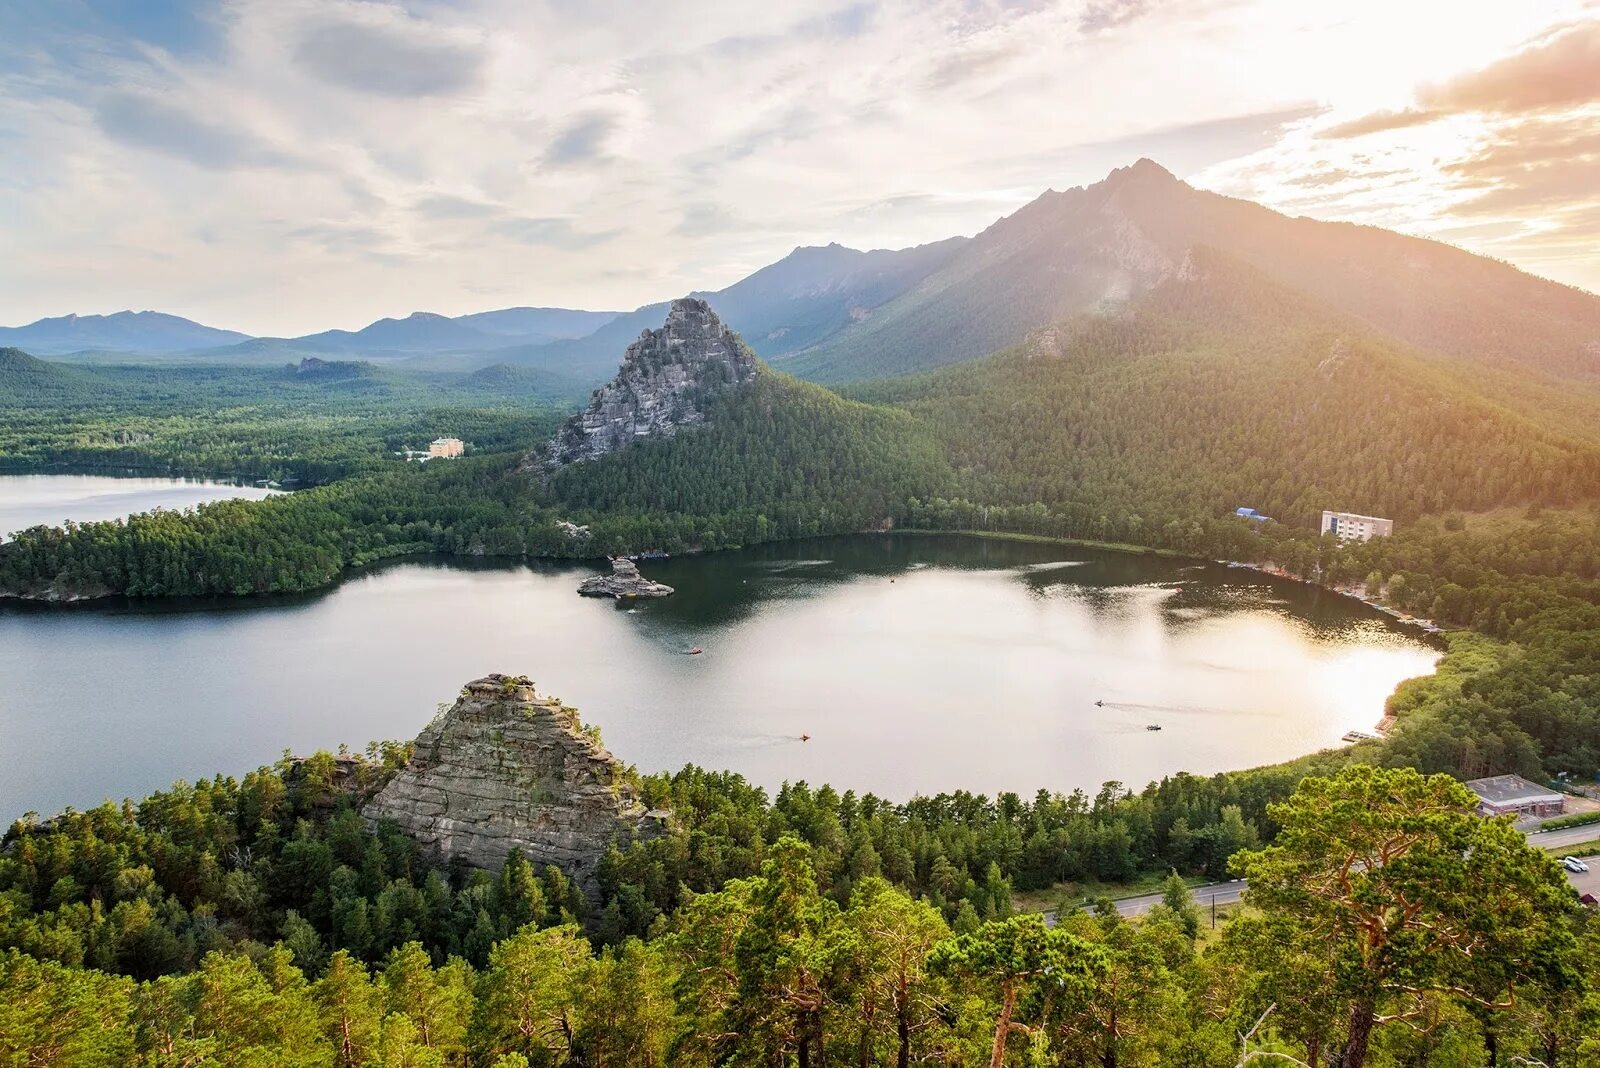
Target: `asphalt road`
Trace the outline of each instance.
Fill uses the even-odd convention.
[[[1215,904],[1219,906],[1237,903],[1248,886],[1243,879],[1191,887],[1191,895],[1204,915]],[[1530,835],[1529,843],[1541,848],[1594,839],[1600,832],[1600,824]],[[1591,869],[1588,873],[1565,873],[1578,894],[1591,893],[1600,898],[1600,856],[1584,857]],[[1160,892],[1119,899],[1115,902],[1118,913],[1126,918],[1141,915],[1163,901]],[[1051,910],[1044,913],[1046,924],[1054,925],[1058,913]]]
[[[1537,848],[1551,848],[1563,845],[1595,840],[1600,837],[1600,823],[1549,831],[1539,831],[1528,834],[1528,841]]]
[[[1590,867],[1590,871],[1586,873],[1576,873],[1568,872],[1567,877],[1579,894],[1590,893],[1600,899],[1600,857],[1588,857],[1584,860]]]

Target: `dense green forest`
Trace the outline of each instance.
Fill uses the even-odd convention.
[[[1343,1065],[1569,1064],[1600,1058],[1600,1003],[1583,973],[1600,940],[1554,866],[1503,825],[1477,820],[1461,788],[1419,772],[1593,775],[1600,766],[1600,463],[1591,396],[1461,375],[1247,277],[1160,293],[1135,314],[1075,321],[991,360],[856,390],[852,401],[763,369],[752,387],[715,398],[708,424],[543,477],[523,455],[556,421],[516,371],[430,384],[357,365],[182,372],[64,367],[13,357],[4,451],[20,466],[192,455],[239,470],[255,457],[325,485],[269,499],[23,533],[0,548],[0,590],[33,594],[224,595],[314,589],[351,566],[406,552],[509,556],[704,549],[803,535],[904,526],[1118,541],[1268,565],[1436,620],[1452,632],[1441,670],[1396,692],[1390,737],[1272,768],[1083,794],[887,800],[793,783],[771,798],[733,774],[691,768],[642,780],[645,801],[675,812],[672,835],[611,850],[589,901],[559,872],[515,859],[497,874],[431,867],[391,828],[366,829],[325,756],[12,828],[0,862],[0,1063],[163,1064],[1231,1064],[1272,1054]],[[1082,887],[1147,883],[1169,872],[1168,903],[1140,922],[1076,911]],[[1253,899],[1217,936],[1203,929],[1181,879],[1249,875]],[[1344,546],[1307,522],[1323,506],[1378,512],[1401,520],[1395,536]],[[392,461],[391,447],[464,426],[479,456],[422,466]],[[373,748],[357,787],[374,788],[406,752]],[[1015,914],[1018,896],[1061,903],[1057,927]],[[1255,525],[1230,515],[1238,503],[1263,508],[1281,521]],[[587,538],[562,533],[560,519],[589,525]]]
[[[281,367],[175,364],[70,365],[39,360],[12,349],[0,350],[0,470],[135,470],[145,473],[276,480],[316,485],[393,466],[398,449],[420,447],[443,433],[465,439],[481,452],[516,450],[553,429],[562,410],[579,396],[572,387],[536,373],[499,366],[464,375],[391,371],[360,362],[316,361]]]
[[[497,873],[428,867],[403,835],[365,828],[352,806],[408,755],[403,747],[374,747],[347,787],[330,755],[173,789],[143,801],[12,826],[0,856],[0,1059],[9,1064],[827,1064],[1232,1065],[1245,1053],[1337,1054],[1343,1066],[1481,1063],[1487,1055],[1579,1064],[1600,1053],[1600,1002],[1585,976],[1585,955],[1600,949],[1600,923],[1578,905],[1558,868],[1505,823],[1477,818],[1472,796],[1448,779],[1357,765],[1287,787],[1306,767],[1202,779],[1179,775],[1132,795],[1111,784],[1097,796],[940,796],[900,805],[797,783],[770,799],[735,776],[691,769],[643,782],[649,801],[673,807],[673,834],[604,859],[601,901],[589,903],[555,867],[539,873],[518,853]],[[1248,873],[1251,905],[1210,932],[1181,878],[1168,878],[1162,904],[1136,921],[1066,901],[1056,927],[1012,911],[1012,888],[1095,874],[1113,879],[1168,865],[1179,871]]]
[[[705,427],[561,469],[550,479],[543,496],[551,505],[604,529],[607,538],[627,547],[663,547],[672,551],[868,529],[904,512],[907,502],[930,495],[951,482],[952,473],[934,437],[905,414],[843,400],[829,391],[762,368],[750,387],[712,398]],[[619,521],[634,524],[636,532],[618,531]]]
[[[906,409],[940,439],[961,476],[955,496],[989,505],[1032,506],[1104,517],[1102,527],[1075,535],[1145,543],[1168,521],[1224,515],[1244,503],[1295,526],[1313,526],[1324,507],[1407,520],[1452,509],[1483,509],[1514,502],[1571,503],[1600,497],[1600,396],[1568,390],[1568,408],[1549,404],[1551,392],[1531,382],[1514,389],[1488,373],[1463,374],[1459,365],[1404,349],[1236,265],[1213,259],[1196,268],[1204,277],[1166,285],[1125,315],[1085,317],[1041,333],[1011,352],[929,375],[887,380],[855,388],[852,396]]]
[[[404,553],[427,552],[489,556],[560,555],[593,556],[643,547],[712,549],[770,539],[861,530],[901,511],[908,500],[930,495],[950,478],[936,443],[907,416],[841,399],[825,390],[764,371],[753,388],[719,398],[711,426],[557,473],[550,481],[516,470],[518,455],[491,455],[443,464],[407,465],[371,454],[376,472],[260,502],[223,501],[188,512],[158,512],[116,521],[25,531],[0,548],[0,589],[33,593],[51,589],[64,596],[109,593],[150,596],[295,592],[327,585],[345,568]],[[575,542],[556,527],[561,518],[589,524],[592,536]]]

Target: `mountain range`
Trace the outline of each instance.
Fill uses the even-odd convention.
[[[548,344],[560,340],[584,336],[617,317],[619,313],[555,308],[517,307],[450,317],[428,312],[414,312],[405,318],[382,318],[357,331],[331,330],[294,338],[260,337],[210,327],[181,317],[150,311],[48,318],[20,327],[0,327],[0,345],[18,348],[37,355],[84,353],[221,356],[342,354],[381,357],[447,352],[490,352],[501,348]]]
[[[0,328],[0,347],[15,347],[37,355],[57,355],[88,350],[145,353],[183,352],[231,345],[250,340],[248,334],[209,327],[178,316],[152,311],[122,311],[107,315],[68,315],[41,319],[25,326]]]
[[[1046,193],[978,234],[897,250],[862,251],[841,246],[803,247],[722,290],[695,292],[772,365],[799,377],[832,384],[924,371],[1005,350],[1039,328],[1081,313],[1121,310],[1174,276],[1194,247],[1215,248],[1273,281],[1405,343],[1478,364],[1600,384],[1600,297],[1443,244],[1371,227],[1286,216],[1256,204],[1193,188],[1150,160],[1142,159],[1089,186]],[[296,338],[253,338],[150,312],[52,319],[0,331],[0,341],[39,355],[89,349],[129,352],[187,352],[216,357],[329,353],[426,361],[425,366],[467,369],[501,363],[555,373],[592,386],[610,377],[626,345],[666,316],[667,301],[624,313],[523,307],[452,317],[423,312],[376,322],[358,331],[333,330]]]

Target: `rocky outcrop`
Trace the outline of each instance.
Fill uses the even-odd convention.
[[[662,328],[644,331],[627,349],[617,376],[594,393],[587,409],[567,422],[539,456],[523,466],[553,469],[575,462],[597,459],[640,439],[670,436],[681,427],[705,422],[707,401],[720,392],[750,381],[756,373],[756,358],[740,338],[723,323],[704,300],[685,298],[674,301]]]
[[[633,561],[625,557],[618,557],[611,560],[612,574],[591,576],[578,587],[579,594],[584,596],[620,598],[655,597],[665,597],[675,592],[673,587],[644,578]]]
[[[456,860],[481,869],[498,870],[514,848],[519,850],[538,868],[554,863],[593,899],[597,896],[596,866],[611,842],[659,835],[666,827],[667,814],[645,810],[626,770],[580,722],[576,710],[551,697],[540,695],[526,678],[493,674],[465,685],[457,702],[419,734],[411,761],[361,812],[370,826],[391,820],[433,859],[441,863]]]

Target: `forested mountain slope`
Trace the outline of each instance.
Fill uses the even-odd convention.
[[[1289,217],[1250,202],[1195,189],[1146,159],[1087,187],[1048,192],[963,245],[945,266],[862,321],[780,364],[783,370],[819,381],[838,382],[919,371],[992,353],[1016,343],[1030,330],[1080,312],[1114,309],[1172,277],[1189,248],[1200,243],[1221,249],[1291,286],[1406,342],[1482,364],[1600,383],[1600,297],[1520,272],[1511,266],[1444,245],[1375,228]]]
[[[908,499],[927,496],[950,484],[951,472],[933,435],[906,414],[844,400],[826,390],[759,367],[754,382],[709,400],[705,424],[667,438],[641,442],[596,461],[568,465],[551,476],[547,488],[551,504],[578,513],[606,518],[608,528],[634,521],[666,525],[676,546],[694,542],[697,531],[715,530],[724,544],[865,528],[903,511]]]
[[[1237,505],[1252,505],[1289,523],[1312,524],[1323,507],[1410,519],[1427,512],[1481,508],[1514,501],[1571,502],[1600,496],[1600,453],[1592,437],[1565,428],[1600,424],[1600,399],[1574,392],[1554,429],[1537,417],[1537,395],[1501,395],[1481,388],[1457,365],[1385,340],[1356,320],[1284,288],[1227,256],[1200,248],[1170,278],[1124,314],[1083,317],[1044,331],[1002,355],[924,376],[870,384],[854,391],[859,398],[896,405],[916,416],[946,446],[968,500],[1089,508],[1126,521],[1119,535],[1138,541],[1141,526],[1158,517],[1222,513]]]
[[[39,359],[17,348],[0,348],[0,405],[14,404],[19,405],[47,403],[81,395],[89,377],[77,370]]]

